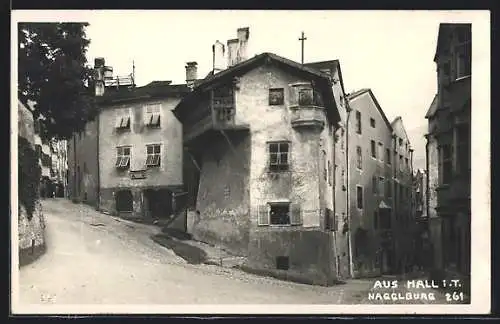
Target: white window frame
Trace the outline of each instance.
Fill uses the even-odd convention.
[[[116,111],[116,113],[115,128],[121,130],[130,129],[131,121],[131,112],[130,108],[126,108],[124,109],[120,109]]]
[[[124,146],[120,146],[116,147],[116,157],[115,168],[124,169],[129,169],[130,167],[132,148],[130,145],[122,145]],[[129,154],[125,154],[123,150],[128,149]]]
[[[291,160],[291,141],[282,140],[280,141],[269,141],[266,143],[267,147],[268,164],[268,168],[269,172],[287,172],[290,170]],[[279,151],[271,152],[271,145],[277,145]],[[283,154],[286,154],[286,159],[287,159],[286,163],[281,163],[281,158]],[[288,151],[281,151],[281,145],[287,144]],[[272,155],[276,155],[276,161],[274,164],[272,161]]]
[[[161,110],[162,105],[159,103],[155,103],[157,104],[148,104],[143,106],[144,121],[144,125],[150,127],[157,127],[157,128],[161,127],[161,114],[162,108]]]
[[[162,144],[160,143],[153,143],[151,144],[147,144],[146,147],[146,159],[145,163],[146,167],[150,168],[155,167],[159,167],[161,166],[162,158],[161,159],[162,153]],[[148,150],[151,146],[153,148],[153,152],[149,154]],[[159,147],[159,152],[155,152],[155,147]]]

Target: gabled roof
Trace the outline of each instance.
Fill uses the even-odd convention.
[[[364,94],[368,93],[371,97],[376,107],[383,119],[390,131],[392,132],[393,130],[392,124],[389,122],[384,112],[376,98],[373,93],[371,89],[367,88],[364,88],[351,93],[347,95],[347,99],[350,101]]]
[[[437,101],[438,95],[436,94],[433,99],[431,104],[425,116],[426,119],[432,117],[435,113],[437,109],[438,105],[438,99]]]
[[[397,116],[393,121],[391,124],[394,130],[394,126],[399,122],[401,123],[404,134],[409,143],[410,143],[409,137],[407,133],[403,123],[402,118],[401,116]]]
[[[340,65],[339,60],[330,60],[328,61],[323,61],[307,63],[303,64],[306,66],[320,71],[321,72],[320,70],[325,68],[329,68],[334,71],[338,71],[339,79],[343,93],[345,93],[345,91],[342,74]]]
[[[171,81],[154,81],[142,87],[117,89],[107,88],[103,96],[95,98],[98,104],[104,105],[116,103],[159,98],[177,97],[183,97],[189,93],[190,89],[184,84],[171,85]]]
[[[325,73],[293,61],[282,57],[275,54],[266,52],[255,56],[252,58],[237,64],[216,74],[209,73],[206,78],[199,83],[190,94],[183,99],[174,110],[174,114],[181,120],[183,116],[183,113],[190,103],[196,100],[200,94],[212,88],[220,82],[223,82],[235,77],[241,76],[259,66],[268,63],[275,64],[283,68],[288,69],[296,73],[306,76],[314,81],[319,90],[323,92],[325,106],[334,108],[325,110],[329,119],[337,121],[341,118],[334,99],[330,80]]]

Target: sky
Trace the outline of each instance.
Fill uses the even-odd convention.
[[[306,37],[304,54],[306,62],[339,59],[345,88],[347,93],[370,87],[389,120],[401,115],[414,150],[414,167],[425,168],[425,138],[427,122],[424,116],[437,90],[436,68],[433,59],[435,53],[439,23],[464,20],[465,15],[435,11],[233,11],[205,10],[201,11],[145,11],[132,13],[107,11],[91,11],[80,18],[88,22],[87,35],[91,40],[87,55],[89,63],[93,64],[94,57],[104,57],[107,65],[112,66],[116,75],[131,74],[133,61],[135,65],[136,84],[140,86],[156,80],[171,80],[175,83],[185,83],[185,62],[197,61],[199,79],[211,71],[212,63],[212,45],[217,39],[225,44],[228,39],[235,38],[237,27],[250,27],[249,58],[266,51],[300,62],[301,56],[301,44],[299,40],[302,30]]]

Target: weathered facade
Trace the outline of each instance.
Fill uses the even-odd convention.
[[[19,265],[22,266],[34,260],[44,253],[46,248],[45,231],[45,222],[42,207],[39,201],[39,197],[36,197],[36,204],[30,218],[24,205],[18,204],[17,216],[18,222],[18,245]],[[35,126],[33,113],[29,106],[24,104],[19,99],[17,108],[18,116],[18,136],[26,139],[35,151],[35,137],[38,137],[35,133]]]
[[[471,229],[470,224],[471,210],[470,205],[471,183],[470,163],[471,155],[470,147],[471,107],[471,24],[440,24],[436,53],[434,60],[437,66],[437,74],[438,86],[437,94],[425,116],[428,120],[427,150],[428,188],[427,196],[429,223],[434,255],[434,266],[437,272],[466,278],[470,276],[470,245]]]
[[[340,119],[339,111],[344,104],[342,79],[338,61],[323,62],[324,71],[294,62],[269,53],[263,53],[219,72],[208,76],[176,108],[175,113],[184,125],[184,141],[186,158],[191,165],[190,169],[199,172],[186,183],[196,218],[191,227],[195,238],[222,246],[233,252],[247,257],[247,265],[253,268],[305,277],[318,284],[330,284],[341,275],[335,245],[335,233],[339,223],[335,215],[335,175],[334,171],[335,151],[335,137]]]
[[[405,255],[410,252],[410,247],[402,245],[405,234],[411,224],[410,210],[407,206],[411,192],[411,148],[400,117],[390,124],[371,90],[365,89],[347,95],[350,107],[348,128],[349,162],[348,168],[349,188],[349,208],[350,228],[353,256],[353,275],[361,277],[379,275],[383,273],[394,273],[402,270],[400,264]]]
[[[68,186],[67,197],[75,202],[83,202],[92,206],[98,209],[98,198],[99,190],[98,173],[99,169],[97,156],[98,140],[98,129],[97,120],[88,121],[83,132],[75,133],[72,138],[67,141]]]

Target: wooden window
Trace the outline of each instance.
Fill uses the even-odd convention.
[[[409,168],[409,159],[407,158],[405,158],[405,166],[408,171]]]
[[[146,146],[147,150],[146,166],[149,167],[156,167],[160,166],[161,160],[161,145],[159,144],[152,144]]]
[[[356,133],[358,134],[362,134],[362,125],[361,116],[361,112],[357,111],[356,111],[355,115],[356,119],[356,123],[355,125],[356,129]]]
[[[117,156],[116,160],[115,165],[116,168],[125,169],[130,167],[130,164],[131,150],[129,146],[123,146],[121,147],[117,147]]]
[[[377,176],[372,176],[372,193],[375,195],[379,194],[378,193],[378,180]]]
[[[402,171],[404,170],[404,165],[403,156],[401,155],[399,155],[399,170]]]
[[[377,127],[376,126],[375,119],[374,118],[370,118],[370,126],[373,128]]]
[[[363,197],[363,187],[359,185],[356,186],[356,190],[357,196],[356,194],[357,208],[359,209],[363,209],[364,204],[362,203],[364,202]]]
[[[403,146],[403,139],[401,138],[397,139],[399,140],[399,145],[400,147]]]
[[[376,159],[377,157],[377,149],[376,144],[374,140],[371,140],[371,157]]]
[[[327,158],[327,154],[325,150],[322,151],[323,159],[323,176],[325,181],[327,181],[328,177],[328,171]]]
[[[385,187],[386,197],[388,198],[392,198],[392,183],[390,179],[387,179],[385,182]]]
[[[325,228],[326,230],[335,231],[337,230],[336,217],[331,209],[327,208],[325,208]]]
[[[144,106],[144,125],[148,126],[149,127],[160,127],[160,122],[161,106],[160,104],[157,104],[153,105],[148,105]]]
[[[391,165],[391,157],[390,150],[388,149],[386,149],[386,163],[389,165]]]
[[[115,128],[121,130],[130,129],[130,111],[127,109],[123,110],[121,110],[117,111],[117,116],[115,122]],[[79,133],[79,137],[81,138],[81,133]]]
[[[284,89],[282,88],[275,88],[273,89],[269,89],[269,105],[283,105],[284,103]]]
[[[381,161],[383,161],[384,157],[384,147],[382,143],[380,141],[378,144],[378,159]]]
[[[383,177],[379,177],[378,182],[378,192],[380,196],[383,196],[385,192],[385,182]]]
[[[279,171],[285,171],[289,170],[289,142],[274,142],[268,143],[269,155],[269,170],[274,172]]]
[[[356,165],[357,169],[362,170],[362,150],[360,146],[357,146],[356,149],[357,159],[357,163]]]
[[[262,205],[258,207],[258,226],[275,225],[302,225],[302,220],[301,209],[299,204],[292,204],[288,202],[271,202],[266,205]]]

